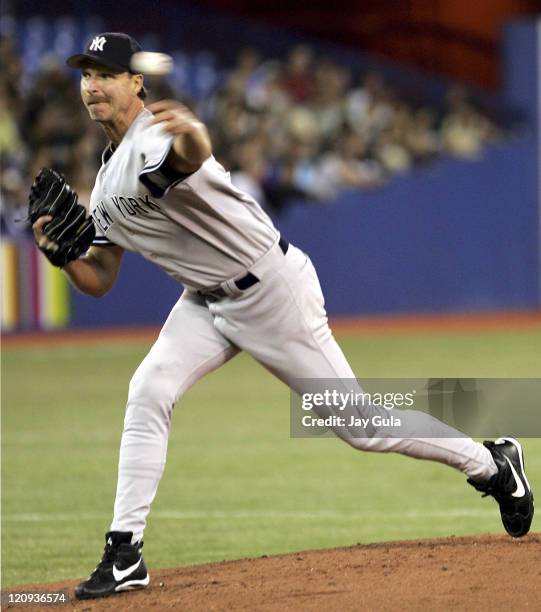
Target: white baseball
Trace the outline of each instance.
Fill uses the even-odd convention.
[[[173,69],[173,60],[168,54],[156,52],[147,52],[144,51],[133,54],[131,61],[131,68],[134,72],[149,75],[164,75],[170,73]]]

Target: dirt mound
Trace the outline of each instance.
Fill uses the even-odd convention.
[[[468,610],[476,609],[507,610],[541,609],[541,534],[531,534],[519,541],[505,536],[453,537],[444,539],[360,545],[347,548],[303,552],[292,554],[151,571],[151,584],[147,589],[113,596],[102,600],[80,601],[73,599],[73,588],[77,581],[50,584],[30,585],[7,589],[3,594],[3,609],[11,608],[6,599],[7,593],[15,591],[40,592],[68,589],[70,602],[62,606],[23,606],[25,610],[129,611],[163,610],[202,611],[215,610],[279,611],[318,610],[332,611],[361,610]]]

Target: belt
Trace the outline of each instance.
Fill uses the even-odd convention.
[[[256,284],[260,282],[260,279],[249,271],[246,275],[234,281],[235,286],[241,291],[245,291]],[[218,287],[211,290],[200,290],[196,293],[206,298],[208,297],[216,299],[220,299],[227,296],[228,294],[222,287]],[[278,243],[280,248],[284,255],[288,252],[289,244],[285,239],[281,237]]]

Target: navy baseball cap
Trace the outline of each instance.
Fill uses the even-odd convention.
[[[73,68],[81,68],[89,60],[96,63],[121,72],[130,72],[136,74],[131,68],[130,62],[133,54],[142,51],[140,44],[133,38],[125,33],[111,32],[107,32],[94,36],[88,43],[83,53],[73,55],[66,60],[67,65]]]

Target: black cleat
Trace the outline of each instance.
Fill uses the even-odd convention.
[[[519,442],[513,438],[500,438],[493,442],[483,442],[490,451],[498,469],[498,473],[485,483],[481,483],[468,479],[468,483],[478,490],[495,498],[500,507],[501,520],[508,534],[516,538],[526,535],[530,528],[534,513],[534,503],[531,488],[525,474],[522,448]]]
[[[106,543],[101,561],[89,577],[75,588],[75,596],[80,599],[87,599],[105,597],[119,592],[142,588],[149,584],[149,576],[141,552],[143,545],[142,541],[136,544],[131,544],[132,532],[107,532],[106,537]]]

